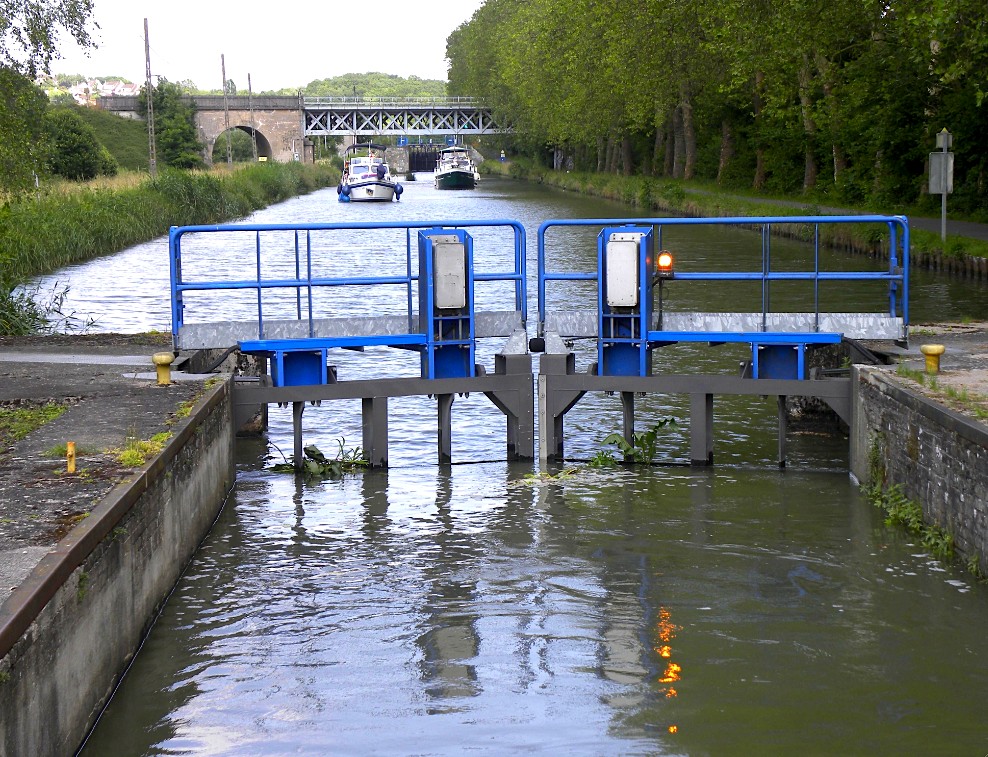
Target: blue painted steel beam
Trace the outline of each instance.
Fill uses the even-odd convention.
[[[649,331],[646,338],[649,342],[669,344],[679,342],[743,343],[788,345],[809,344],[832,344],[841,342],[843,336],[838,333],[816,332],[717,332]]]

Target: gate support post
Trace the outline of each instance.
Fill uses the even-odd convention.
[[[292,404],[294,449],[294,466],[297,471],[301,471],[303,466],[304,459],[302,435],[302,417],[305,405],[305,401],[294,401]]]
[[[539,461],[562,460],[564,455],[563,434],[563,417],[584,395],[586,391],[565,389],[556,389],[553,385],[554,376],[563,376],[575,373],[575,355],[571,353],[544,353],[540,359],[540,372],[538,378],[539,428]]]
[[[362,398],[362,446],[367,461],[370,467],[387,467],[388,463],[388,397],[378,397]]]
[[[484,394],[506,416],[506,446],[509,459],[534,459],[535,444],[534,387],[532,379],[532,360],[531,353],[506,354],[502,353],[495,355],[495,373],[499,375],[520,377],[515,382],[519,388],[489,391]]]
[[[451,411],[452,405],[455,395],[451,394],[442,394],[437,395],[438,405],[438,452],[440,465],[451,465]]]
[[[634,446],[635,420],[635,396],[634,392],[622,391],[620,394],[621,398],[623,422],[623,435],[626,442],[630,445]],[[627,463],[633,459],[633,455],[629,453],[624,456]]]
[[[708,393],[704,394],[695,393],[690,395],[690,432],[691,464],[695,466],[705,466],[713,464],[713,394]]]
[[[787,430],[787,395],[777,395],[778,411],[778,465],[781,469],[786,467],[787,449],[787,442],[786,438]]]

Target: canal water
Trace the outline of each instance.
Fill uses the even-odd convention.
[[[656,466],[597,469],[586,465],[621,423],[618,397],[587,396],[566,417],[567,466],[504,462],[504,420],[482,395],[453,402],[453,466],[437,466],[435,401],[412,398],[390,402],[391,467],[324,481],[303,481],[269,470],[292,447],[290,410],[273,408],[267,438],[238,441],[238,480],[227,506],[161,613],[149,637],[83,750],[87,754],[251,755],[668,754],[984,754],[988,749],[983,699],[988,686],[988,590],[958,568],[939,564],[901,530],[886,527],[847,473],[847,439],[810,431],[790,435],[787,468],[777,468],[775,399],[717,399],[714,468],[689,468],[688,405],[679,397],[638,398],[640,430],[676,418],[658,431]],[[634,217],[628,207],[489,177],[473,192],[437,192],[426,173],[393,205],[338,204],[333,189],[268,208],[249,219],[258,223],[517,218],[529,229],[529,274],[535,274],[535,229],[546,218]],[[160,240],[47,277],[42,287],[68,286],[66,309],[108,331],[169,330],[167,242]],[[988,317],[988,297],[966,284],[917,272],[913,277],[912,321]],[[711,230],[662,240],[687,267],[747,267],[758,236]],[[360,441],[360,403],[306,408],[304,438],[329,454]],[[656,353],[656,370],[736,371],[743,352],[707,346]],[[373,350],[339,357],[340,377],[409,371],[403,358]],[[549,247],[561,266],[587,270],[596,256],[592,234],[558,238]],[[669,292],[671,309],[725,310],[724,303],[750,294]],[[773,242],[773,259],[793,267],[807,251],[797,243]],[[834,269],[875,269],[870,259],[835,256]],[[856,309],[840,290],[826,295],[833,310]],[[369,251],[368,267],[387,265],[387,249]],[[779,288],[778,298],[798,302],[806,293]],[[579,344],[581,368],[593,357]]]

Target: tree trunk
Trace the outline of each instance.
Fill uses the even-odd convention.
[[[596,172],[599,173],[604,170],[606,155],[605,138],[601,136],[598,136],[596,141],[597,145]]]
[[[670,115],[666,125],[665,152],[663,175],[668,177],[673,175],[675,162],[675,145],[674,128],[675,114],[673,111]]]
[[[832,146],[833,157],[834,179],[835,186],[839,182],[842,175],[847,168],[847,160],[846,155],[840,145],[835,142]]]
[[[623,175],[628,176],[633,175],[634,169],[633,161],[634,159],[631,140],[626,133],[622,138],[621,145],[621,154],[623,166]]]
[[[798,74],[800,106],[804,132],[804,174],[803,189],[804,193],[814,188],[817,180],[818,170],[815,155],[816,133],[817,129],[812,114],[812,99],[810,93],[810,88],[812,81],[812,76],[809,55],[803,54],[803,62]]]
[[[652,176],[661,176],[665,175],[665,149],[666,125],[664,120],[663,123],[656,125],[655,139],[653,148],[652,167]]]
[[[839,121],[836,115],[838,111],[834,93],[833,82],[830,74],[832,67],[830,62],[824,55],[816,54],[815,61],[823,83],[824,98],[826,103],[829,116],[829,123],[833,161],[833,176],[835,185],[839,182],[842,174],[847,167],[847,161],[846,154],[836,138],[839,131]]]
[[[762,99],[761,94],[764,83],[764,73],[756,70],[755,77],[755,84],[753,96],[753,107],[756,130],[755,140],[756,144],[755,153],[756,161],[753,188],[760,190],[764,188],[766,179],[765,164],[765,152],[761,142],[761,137],[758,133],[762,118]]]
[[[688,180],[694,178],[697,158],[697,141],[692,102],[688,92],[684,91],[680,108],[682,113],[684,158],[683,177]]]
[[[686,141],[684,131],[684,120],[681,106],[677,106],[673,114],[673,128],[674,156],[672,174],[674,178],[680,179],[684,177],[686,158]]]
[[[722,136],[717,176],[716,180],[718,184],[722,184],[728,168],[735,155],[735,147],[732,126],[729,120],[726,117],[722,122]]]

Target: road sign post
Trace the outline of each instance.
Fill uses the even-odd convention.
[[[953,162],[954,154],[948,150],[952,145],[952,134],[945,128],[936,135],[936,143],[941,152],[931,152],[930,157],[929,190],[931,194],[940,194],[942,199],[941,204],[941,238],[945,243],[946,237],[946,213],[947,195],[953,191]]]

